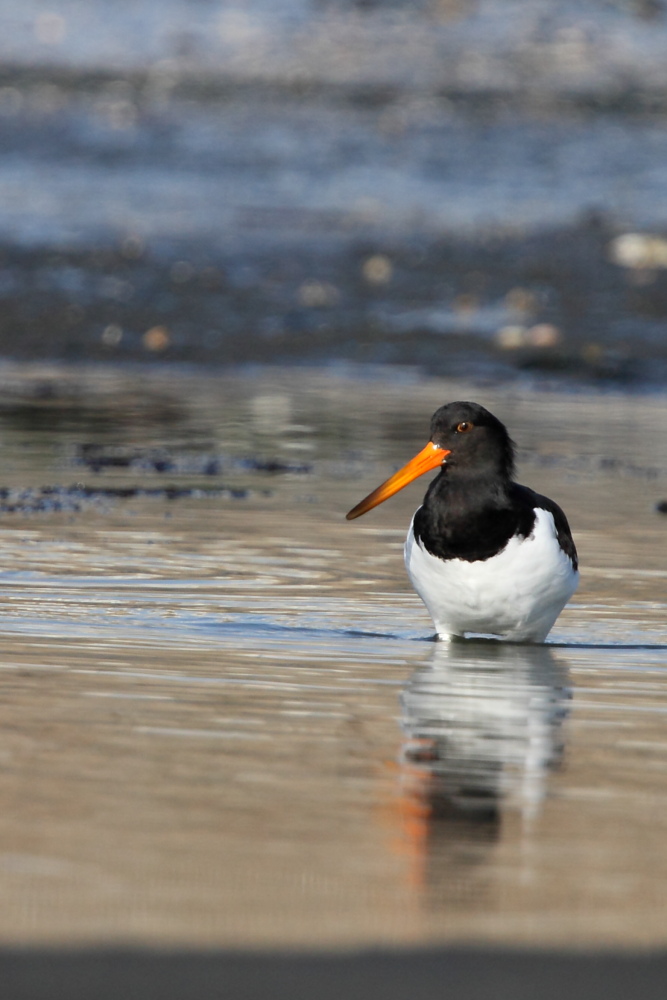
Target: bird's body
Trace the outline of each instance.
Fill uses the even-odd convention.
[[[470,634],[496,635],[512,641],[543,641],[577,586],[577,575],[570,558],[559,546],[553,516],[549,511],[537,507],[533,529],[528,536],[513,535],[500,551],[486,559],[472,561],[460,558],[443,559],[430,553],[415,533],[413,519],[405,546],[405,563],[412,584],[432,617],[438,636],[443,639]]]
[[[430,468],[441,467],[412,521],[405,546],[405,563],[411,582],[432,616],[439,639],[482,634],[518,642],[542,642],[578,585],[577,555],[565,514],[556,503],[513,481],[513,446],[505,427],[483,407],[473,403],[453,403],[440,408],[433,417],[430,442],[423,451],[349,513],[355,517],[376,505]]]

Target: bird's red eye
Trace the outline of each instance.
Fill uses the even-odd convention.
[[[464,433],[472,430],[474,425],[470,422],[466,421],[462,421],[457,425],[456,429],[457,433]]]

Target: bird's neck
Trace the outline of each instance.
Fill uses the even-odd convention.
[[[510,506],[511,500],[512,482],[508,475],[491,470],[485,472],[456,469],[443,469],[438,477],[431,483],[424,500],[424,506],[439,519],[443,518],[449,522],[476,519],[481,513],[505,510]]]
[[[414,518],[414,535],[431,554],[444,558],[458,558],[470,560],[486,559],[501,549],[518,528],[518,516],[511,503],[512,481],[507,477],[489,477],[452,474],[451,469],[442,472],[431,484],[422,505]]]

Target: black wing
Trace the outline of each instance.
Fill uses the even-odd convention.
[[[559,545],[572,562],[574,571],[578,569],[578,559],[576,547],[574,543],[568,521],[562,509],[553,500],[538,493],[527,487],[514,484],[515,490],[520,491],[523,498],[531,503],[533,508],[541,509],[550,512],[554,519]]]

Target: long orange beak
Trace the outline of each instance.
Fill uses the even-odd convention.
[[[350,520],[360,516],[392,496],[418,477],[441,465],[450,452],[430,442],[402,468],[386,481],[373,491],[351,510],[346,514],[346,519]]]

